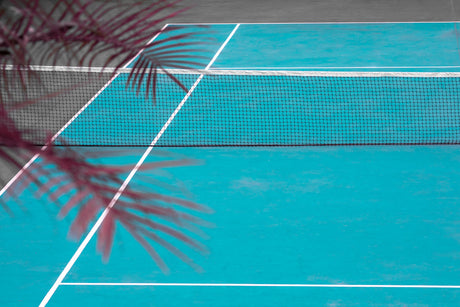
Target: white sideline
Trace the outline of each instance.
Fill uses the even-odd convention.
[[[261,22],[241,22],[237,24],[244,25],[282,25],[287,24],[285,25],[298,24],[313,24],[311,25],[320,24],[420,24],[427,24],[450,23],[460,23],[460,21],[454,20],[449,20],[445,21],[342,21],[320,22]],[[234,25],[235,23],[226,22],[218,23],[220,22],[214,23],[202,23],[185,22],[181,23],[175,23],[170,25]]]
[[[182,107],[200,82],[204,75],[202,73],[199,78],[198,78],[172,114],[142,156],[118,190],[116,194],[108,205],[104,210],[101,215],[91,229],[78,248],[61,273],[40,304],[40,307],[46,306],[49,301],[70,270],[100,226],[112,207],[113,207],[126,188],[132,178],[140,168],[144,161],[153,149],[154,146],[163,134]],[[215,61],[234,34],[240,25],[238,23],[206,67],[205,70],[209,69]]]
[[[297,287],[320,288],[411,288],[434,289],[460,289],[460,285],[402,285],[380,284],[276,284],[274,283],[270,284],[248,283],[90,283],[69,282],[60,284],[64,286],[156,286],[179,287]]]
[[[75,114],[72,117],[59,131],[54,134],[50,140],[51,143],[55,141],[58,136],[88,107],[99,95],[102,91],[106,89],[120,73],[116,73],[80,110]],[[37,153],[14,175],[0,191],[0,198],[11,186],[30,166],[40,155],[40,153]],[[127,68],[144,50],[140,50],[129,62],[124,65],[123,69]],[[155,40],[158,36],[169,24],[165,24],[161,29],[148,43],[150,43]],[[39,150],[44,151],[49,145],[45,145]],[[7,64],[6,69],[10,69],[13,67]],[[107,71],[113,72],[113,69],[107,68]],[[49,66],[40,66],[43,67],[51,67]]]

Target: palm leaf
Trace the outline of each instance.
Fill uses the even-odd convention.
[[[107,2],[74,0],[61,0],[48,2],[40,0],[18,0],[11,4],[0,7],[0,78],[8,81],[1,85],[4,95],[14,83],[11,77],[18,78],[25,89],[32,84],[29,80],[39,78],[30,65],[80,65],[114,67],[113,74],[125,66],[138,54],[143,51],[132,64],[132,69],[127,85],[138,90],[146,83],[146,97],[155,97],[158,70],[165,72],[183,91],[188,89],[178,79],[168,72],[167,68],[195,68],[201,65],[201,47],[210,41],[203,39],[203,29],[184,33],[184,29],[180,27],[162,28],[164,22],[185,10],[178,6],[179,1],[160,0],[151,2],[137,1],[128,5]],[[29,99],[20,100],[7,105],[0,94],[0,145],[0,159],[14,167],[21,168],[25,158],[40,154],[40,158],[6,191],[14,196],[35,185],[37,196],[46,198],[60,206],[59,217],[75,216],[69,231],[71,237],[78,239],[83,236],[101,211],[105,210],[122,183],[124,177],[135,165],[108,165],[96,161],[119,154],[103,151],[86,156],[82,153],[66,146],[64,139],[59,147],[52,143],[53,132],[49,131],[42,148],[32,141],[37,131],[20,129],[10,113],[64,94],[70,89],[64,89]],[[201,235],[200,228],[209,226],[205,221],[194,215],[210,213],[209,209],[189,200],[160,193],[152,180],[126,189],[116,206],[111,209],[99,230],[97,247],[105,260],[110,255],[117,223],[122,224],[147,251],[163,270],[167,268],[154,246],[159,244],[194,268],[198,268],[185,254],[159,235],[165,235],[176,239],[197,251],[205,251],[205,247],[190,236],[192,232]],[[180,158],[162,162],[146,162],[139,171],[148,172],[160,169],[191,164],[192,160]],[[161,32],[166,37],[152,42],[150,38]],[[7,65],[12,65],[17,75],[7,74]],[[9,208],[2,202],[5,211],[10,212]],[[81,85],[73,84],[71,90]],[[162,157],[169,156],[161,151]],[[164,188],[166,183],[158,186]]]

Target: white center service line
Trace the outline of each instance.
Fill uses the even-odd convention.
[[[62,286],[146,286],[179,287],[296,287],[319,288],[419,288],[428,289],[426,288],[435,289],[460,289],[460,285],[397,285],[375,284],[267,284],[245,283],[85,283],[70,282],[66,283],[61,283]]]
[[[82,242],[57,279],[41,302],[39,306],[46,306],[49,301],[70,270],[85,248],[99,228],[112,207],[113,207],[122,194],[133,177],[139,169],[158,141],[195,89],[205,74],[201,74],[164,125],[144,153],[123,183],[115,195]],[[205,70],[209,70],[212,65],[230,40],[240,25],[237,24],[206,67]]]

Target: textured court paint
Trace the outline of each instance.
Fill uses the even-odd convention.
[[[379,66],[460,66],[460,60],[454,23],[406,23],[402,24],[289,24],[285,25],[279,24],[269,25],[243,24],[231,43],[216,63],[214,68],[253,67],[293,67],[313,67],[305,70],[321,70],[321,67],[362,67],[375,66],[377,72]],[[440,71],[440,69],[399,69],[382,69],[382,71]],[[460,68],[448,68],[443,71],[460,71]]]
[[[0,301],[1,306],[8,304],[29,306],[38,304],[61,271],[75,249],[74,243],[65,238],[69,225],[68,223],[56,221],[57,210],[44,199],[43,203],[52,208],[45,212],[37,201],[31,191],[26,191],[18,200],[31,211],[32,219],[26,219],[20,212],[18,218],[12,218],[4,212],[0,217],[2,221],[0,228],[1,232],[0,237],[0,276],[0,285],[7,295],[1,296]],[[88,121],[84,114],[91,113],[92,108],[100,108],[105,106],[92,104],[82,114],[82,118],[78,117],[63,133],[63,137],[71,137],[73,131],[80,129],[85,132],[89,125],[105,125],[106,128],[121,123],[98,121],[92,120]],[[212,47],[207,51],[214,50],[212,53],[208,52],[208,62],[234,27],[234,25],[209,27],[209,31],[212,27],[215,42],[221,42]],[[121,156],[116,158],[110,163],[135,163],[142,153],[135,149],[125,158]],[[17,201],[11,200],[6,204],[14,210],[19,211]],[[159,125],[160,129],[172,111],[165,106],[165,119]],[[152,106],[151,101],[143,103],[144,109],[139,109],[139,105],[131,106],[137,110],[145,111],[146,105]],[[116,80],[101,95],[105,97],[113,86],[121,81]],[[119,110],[119,121],[127,114]],[[185,94],[177,89],[183,99]],[[106,107],[105,112],[115,112]],[[178,105],[175,100],[172,110]],[[130,123],[136,119],[129,118]]]
[[[177,54],[173,54],[174,56],[187,54],[191,58],[175,58],[171,60],[180,60],[197,62],[194,64],[181,64],[188,68],[204,69],[206,67],[210,60],[236,25],[237,24],[216,24],[214,25],[192,25],[188,26],[172,25],[168,25],[167,31],[161,34],[160,39],[155,42],[159,43],[156,47],[167,47],[178,42],[174,40],[161,42],[161,41],[169,39],[174,36],[185,35],[191,35],[187,38],[180,39],[180,42],[185,44],[182,46],[176,46],[162,50],[166,52],[173,50],[175,51],[189,49],[199,49],[192,52],[188,51]],[[167,64],[164,68],[171,68]],[[128,66],[128,67],[132,67],[134,63]]]
[[[108,264],[101,265],[90,247],[81,256],[64,282],[135,282],[274,283],[458,285],[460,244],[458,236],[460,167],[459,146],[423,147],[378,147],[365,147],[242,149],[172,149],[172,151],[205,160],[205,164],[186,169],[179,168],[172,171],[195,196],[197,201],[214,209],[216,213],[206,218],[217,226],[206,231],[210,237],[206,242],[211,254],[203,257],[182,246],[204,269],[205,273],[198,273],[160,248],[161,253],[173,271],[166,277],[156,267],[145,251],[132,240],[124,240],[117,245]],[[434,302],[454,307],[458,290],[436,292],[428,289],[384,290],[305,290],[291,289],[274,293],[294,293],[300,298],[316,297],[317,302],[327,300],[326,293],[339,293],[345,302],[361,296],[356,306],[367,306],[373,295],[381,295],[382,304]],[[267,298],[280,299],[274,294],[265,297],[266,290],[242,290],[252,304],[270,302]],[[179,306],[195,292],[204,295],[204,289],[185,290],[180,288],[169,304]],[[102,292],[95,287],[82,290],[65,289],[56,293],[58,303],[60,294],[67,295],[75,291]],[[148,290],[135,290],[131,293],[143,291],[146,296],[172,291],[153,287]],[[209,291],[231,296],[234,290],[226,289]],[[120,231],[121,238],[129,237],[125,232]],[[213,297],[200,297],[205,301]]]
[[[5,306],[9,305],[16,306],[37,306],[75,250],[76,243],[66,237],[72,219],[58,220],[57,216],[59,208],[44,197],[38,200],[35,196],[37,190],[33,185],[16,199],[9,199],[7,204],[14,213],[15,217],[11,217],[4,213],[0,214],[0,286],[3,294],[0,298],[0,305]],[[123,165],[135,163],[142,151],[137,149],[127,152],[123,155],[99,160],[101,164]],[[21,207],[26,209],[27,213],[21,212]],[[60,202],[65,203],[66,198],[61,198]],[[100,151],[95,148],[90,151]],[[74,211],[70,216],[74,216]]]
[[[231,307],[238,306],[286,306],[286,301],[289,300],[289,306],[361,306],[365,307],[370,306],[424,306],[437,307],[458,306],[460,290],[450,290],[434,289],[428,290],[408,289],[324,289],[284,288],[236,288],[182,287],[178,288],[170,287],[155,288],[151,287],[111,287],[60,287],[55,296],[54,300],[47,306],[99,306],[109,304],[114,307],[121,306],[160,306],[169,307],[175,306],[179,307],[186,306],[227,306]]]
[[[87,282],[136,282],[140,281],[171,282],[280,282],[320,283],[459,284],[458,195],[460,161],[458,157],[459,147],[387,147],[255,149],[173,149],[179,152],[204,160],[206,164],[189,169],[177,169],[173,172],[196,196],[196,201],[212,207],[217,213],[206,218],[216,224],[216,228],[208,230],[210,254],[203,257],[188,250],[192,258],[205,269],[205,273],[199,274],[172,256],[165,259],[173,270],[170,276],[163,276],[146,252],[123,231],[118,234],[112,258],[107,265],[102,264],[93,245],[86,249],[66,281]],[[233,306],[253,303],[281,305],[288,296],[294,304],[347,305],[363,300],[361,306],[368,306],[370,301],[385,305],[406,305],[459,306],[459,290],[387,289],[383,290],[317,289],[304,290],[285,288],[278,290],[223,288],[215,289],[191,288],[178,290],[174,288],[121,288],[113,293],[105,288],[61,287],[51,302],[59,305],[144,304],[182,306],[192,303],[211,306],[222,305],[223,299]],[[65,263],[76,247],[64,239],[68,224],[56,222],[57,231],[51,226],[55,214],[48,215],[37,206],[38,218],[31,223],[20,215],[15,220],[2,214],[0,258],[1,270],[0,283],[4,294],[0,299],[1,305],[36,305],[62,268],[57,265]],[[24,193],[24,203],[29,206],[35,203],[30,194]],[[117,157],[119,163],[128,162],[122,157]]]

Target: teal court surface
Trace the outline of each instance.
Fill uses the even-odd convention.
[[[101,306],[458,306],[460,302],[460,121],[460,63],[457,23],[324,23],[302,24],[212,24],[205,28],[183,24],[177,31],[203,31],[213,36],[213,43],[207,45],[194,72],[176,75],[189,92],[169,86],[169,79],[161,75],[158,80],[160,94],[154,106],[123,87],[126,76],[121,75],[109,83],[59,135],[67,140],[77,151],[98,152],[106,145],[124,147],[119,156],[106,157],[108,163],[136,163],[145,155],[147,162],[162,158],[160,151],[201,161],[197,165],[172,168],[160,172],[138,171],[128,180],[131,186],[142,176],[185,187],[188,192],[180,196],[211,208],[214,213],[198,215],[213,226],[203,228],[205,235],[196,237],[209,249],[205,255],[180,245],[201,269],[197,271],[160,247],[158,251],[170,269],[170,274],[164,274],[141,245],[119,226],[110,259],[105,264],[96,250],[96,234],[90,231],[80,242],[68,241],[67,236],[70,220],[56,220],[56,208],[42,200],[35,199],[33,191],[25,191],[16,200],[7,198],[8,206],[18,213],[13,217],[5,213],[0,215],[0,305]],[[21,206],[27,207],[27,213],[21,212]]]

